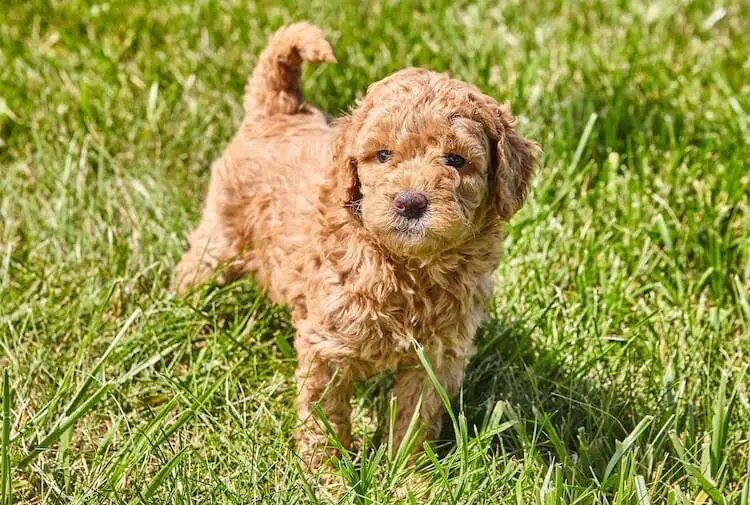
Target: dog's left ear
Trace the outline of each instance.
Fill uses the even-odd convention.
[[[510,113],[508,104],[501,105],[486,96],[487,111],[492,118],[487,117],[488,129],[491,144],[490,149],[492,157],[489,176],[493,191],[494,202],[497,214],[503,221],[508,221],[521,207],[527,196],[533,176],[536,170],[541,149],[537,144],[520,136],[515,130],[516,120]]]

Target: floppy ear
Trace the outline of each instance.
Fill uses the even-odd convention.
[[[323,189],[322,198],[327,199],[327,204],[337,208],[345,208],[353,216],[359,218],[359,203],[362,198],[357,170],[357,160],[350,151],[351,141],[354,135],[351,117],[346,116],[337,120],[334,127],[335,131],[331,146],[332,156],[332,164],[328,174],[328,180]]]
[[[538,160],[541,150],[537,144],[524,138],[516,133],[515,129],[516,121],[510,114],[507,106],[501,106],[494,102],[492,107],[494,119],[494,132],[491,131],[490,140],[491,144],[490,148],[494,157],[490,171],[491,184],[494,183],[494,203],[498,216],[504,221],[508,221],[522,205],[527,197],[531,181],[536,169]]]

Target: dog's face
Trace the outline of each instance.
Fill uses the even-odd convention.
[[[347,122],[343,123],[336,158],[340,159],[350,176],[346,183],[356,185],[349,195],[352,212],[382,244],[394,253],[412,257],[428,256],[459,245],[477,233],[486,219],[508,219],[524,200],[535,161],[535,146],[516,135],[512,130],[513,120],[502,107],[470,85],[426,70],[406,69],[372,85]]]
[[[363,225],[376,235],[389,249],[409,255],[430,254],[465,240],[476,228],[489,192],[488,177],[490,157],[489,141],[480,123],[468,118],[448,114],[438,102],[427,103],[416,109],[408,102],[400,104],[380,105],[369,114],[355,143],[355,149],[361,194],[360,211]]]

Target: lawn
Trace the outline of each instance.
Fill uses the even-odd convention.
[[[750,15],[746,2],[662,1],[647,5],[625,1],[395,2],[263,2],[224,0],[106,2],[13,0],[0,5],[0,366],[2,370],[1,503],[273,504],[339,501],[343,503],[750,504]],[[387,449],[387,435],[375,420],[386,417],[389,376],[360,385],[355,402],[355,430],[361,448],[339,463],[326,487],[302,476],[294,452],[293,331],[285,308],[271,305],[250,278],[225,287],[205,286],[196,297],[181,300],[170,288],[172,273],[200,211],[211,164],[241,120],[243,84],[268,36],[279,25],[304,18],[321,25],[331,39],[339,64],[307,69],[304,83],[308,99],[333,116],[342,112],[375,80],[409,64],[446,71],[513,105],[520,131],[544,146],[542,166],[526,205],[510,222],[498,287],[460,398],[454,401],[439,443],[415,460]]]

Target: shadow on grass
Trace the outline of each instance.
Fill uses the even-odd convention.
[[[486,424],[498,402],[504,402],[504,422],[517,417],[518,423],[500,435],[493,444],[507,451],[522,453],[529,443],[559,462],[562,457],[570,457],[577,460],[580,468],[597,468],[607,462],[618,440],[622,440],[637,423],[637,415],[628,399],[630,394],[584,378],[581,363],[569,364],[572,353],[562,353],[555,349],[547,349],[531,341],[529,329],[491,317],[481,328],[477,337],[478,351],[467,368],[461,397],[453,400],[453,410],[457,413],[462,409],[466,417],[470,436]],[[449,417],[445,413],[439,444],[439,454],[444,455],[455,447],[455,434]],[[562,444],[555,448],[556,438]],[[561,446],[566,456],[561,455]]]
[[[210,282],[183,298],[183,303],[200,316],[203,322],[199,333],[210,333],[218,331],[225,337],[233,341],[236,346],[245,349],[249,356],[254,351],[247,346],[273,342],[285,358],[294,358],[293,339],[295,333],[286,307],[272,303],[262,290],[257,287],[253,279],[247,277],[221,286]]]

